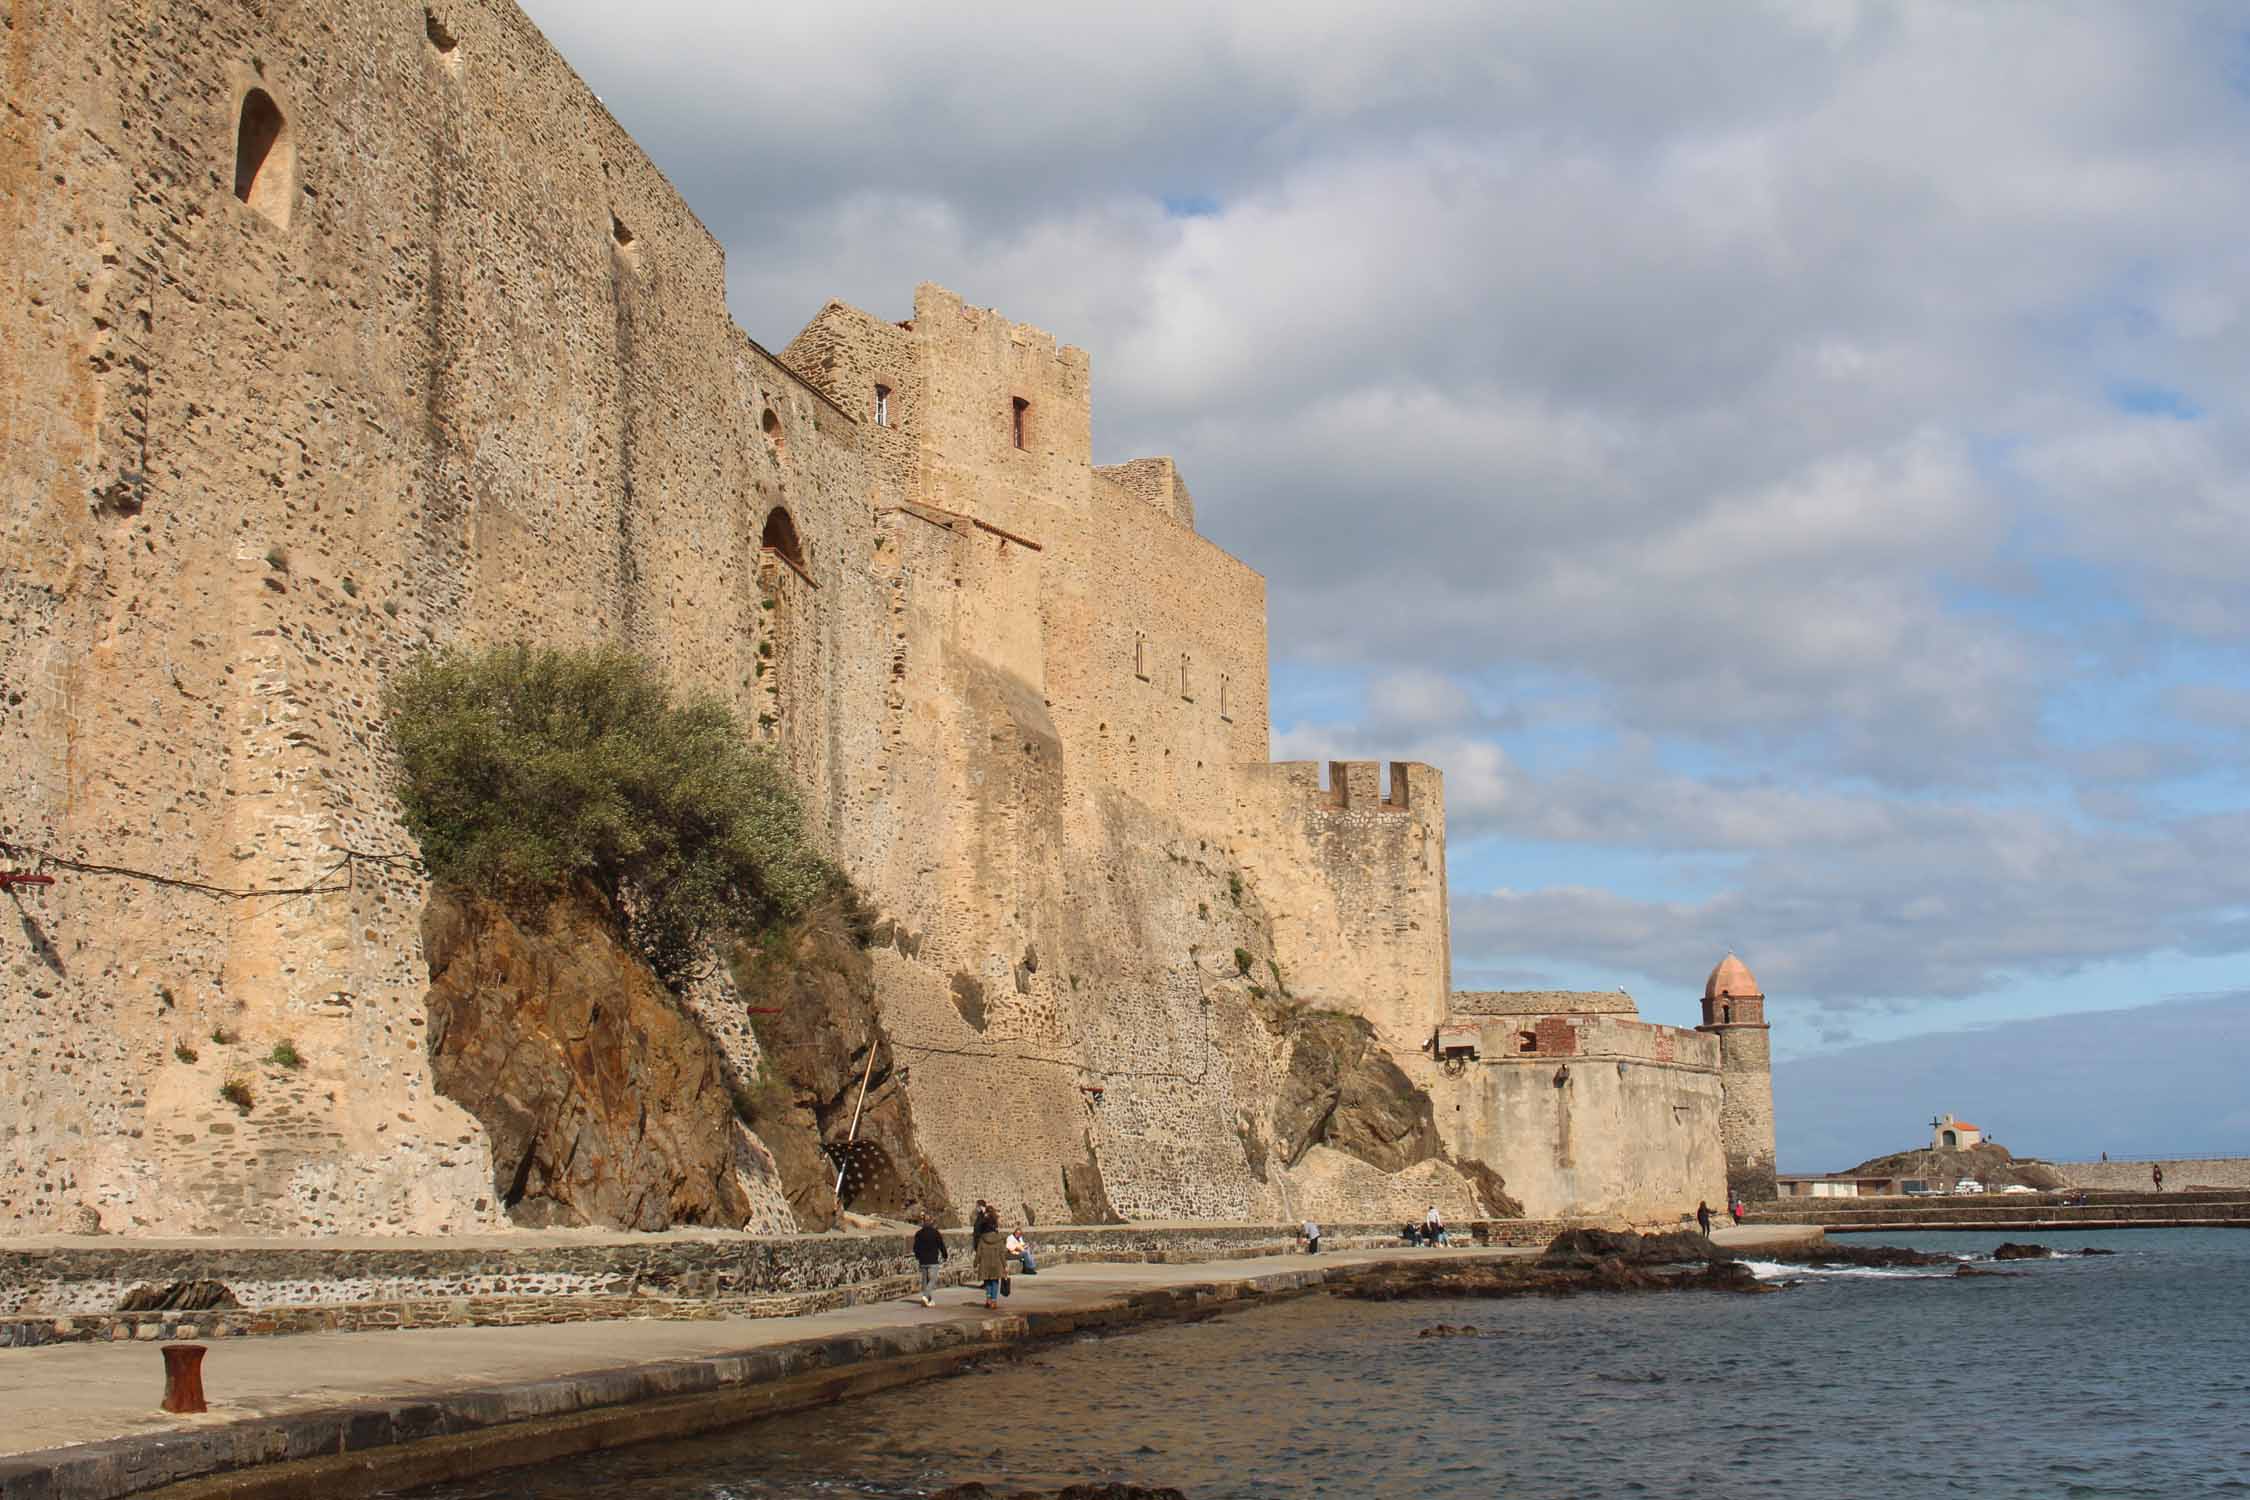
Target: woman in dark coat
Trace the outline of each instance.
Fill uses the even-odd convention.
[[[1007,1258],[1004,1239],[995,1222],[981,1218],[977,1222],[975,1245],[975,1275],[984,1282],[985,1306],[989,1309],[997,1309],[1001,1281],[1006,1273]]]

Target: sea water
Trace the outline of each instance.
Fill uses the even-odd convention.
[[[1373,1496],[1434,1500],[1598,1496],[2039,1497],[2250,1496],[2250,1231],[2150,1230],[2037,1236],[2065,1256],[1985,1266],[2017,1275],[1957,1279],[1950,1268],[1824,1271],[1760,1262],[1758,1272],[1786,1289],[1764,1296],[1704,1292],[1378,1303],[1311,1297],[1204,1322],[1062,1344],[964,1375],[693,1440],[639,1447],[419,1493],[448,1500],[768,1500],[772,1497],[910,1497],[973,1479],[1005,1491],[1105,1480],[1178,1487],[1192,1499]],[[1985,1257],[2000,1236],[1887,1236],[1884,1242]],[[1474,1324],[1475,1338],[1419,1338],[1437,1323]],[[2115,1255],[2078,1257],[2091,1244]]]

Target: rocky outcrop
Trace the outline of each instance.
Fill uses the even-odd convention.
[[[1649,1234],[1589,1228],[1566,1230],[1553,1239],[1536,1264],[1542,1269],[1583,1269],[1614,1261],[1631,1267],[1726,1261],[1733,1258],[1704,1235],[1690,1231]]]
[[[902,1069],[878,1014],[871,963],[845,905],[826,906],[736,957],[732,973],[764,1058],[765,1073],[741,1090],[747,1116],[760,1138],[772,1149],[789,1204],[807,1230],[832,1227],[840,1210],[894,1218],[927,1211],[950,1223],[953,1217],[943,1184],[917,1141]]]
[[[1762,1281],[1743,1263],[1722,1259],[1700,1264],[1634,1265],[1613,1256],[1585,1266],[1555,1268],[1518,1261],[1478,1263],[1394,1264],[1333,1290],[1331,1294],[1364,1300],[1490,1298],[1599,1292],[1711,1290],[1755,1294],[1781,1290],[1777,1284]]]
[[[495,1193],[517,1224],[661,1230],[682,1224],[740,1228],[754,1211],[745,1175],[764,1155],[737,1119],[716,1048],[647,967],[621,944],[613,914],[589,887],[563,894],[536,916],[511,913],[491,901],[435,891],[423,915],[422,938],[430,970],[427,1049],[437,1089],[478,1118],[491,1142]]]
[[[1412,1083],[1381,1047],[1370,1024],[1358,1017],[1328,1011],[1299,1015],[1289,1023],[1290,1047],[1288,1062],[1272,1111],[1273,1129],[1283,1163],[1294,1166],[1313,1145],[1328,1145],[1390,1173],[1443,1154],[1429,1097]]]
[[[1864,1162],[1841,1176],[1919,1179],[1948,1186],[1965,1178],[1979,1181],[1990,1190],[2019,1185],[2045,1191],[2070,1186],[2064,1174],[2046,1163],[2029,1160],[2018,1161],[2008,1149],[1988,1141],[1968,1148],[1926,1148],[1897,1153]]]
[[[1841,1266],[1860,1268],[1912,1267],[1953,1264],[1956,1257],[1940,1252],[1928,1252],[1893,1246],[1846,1244],[1827,1242],[1810,1248],[1786,1247],[1763,1247],[1757,1253],[1760,1259],[1818,1267]]]
[[[1996,1261],[2041,1259],[2053,1258],[2053,1253],[2049,1247],[2033,1243],[2002,1242],[1992,1253],[1992,1258]]]
[[[979,1481],[947,1487],[934,1493],[930,1500],[1187,1500],[1182,1490],[1166,1487],[1153,1488],[1119,1483],[1096,1483],[1074,1484],[1057,1491],[996,1490]]]

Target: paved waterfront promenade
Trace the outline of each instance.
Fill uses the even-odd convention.
[[[163,1374],[156,1346],[144,1343],[65,1344],[0,1353],[0,1497],[91,1500],[214,1475],[178,1495],[345,1495],[612,1445],[635,1437],[674,1436],[940,1374],[1030,1338],[1192,1315],[1231,1303],[1302,1293],[1359,1268],[1388,1262],[1525,1257],[1534,1249],[1394,1249],[1181,1264],[1079,1262],[1018,1279],[1002,1313],[987,1313],[969,1288],[946,1288],[934,1310],[906,1300],[869,1303],[800,1316],[694,1321],[629,1321],[301,1335],[214,1341],[203,1367],[210,1412],[186,1418],[158,1410]],[[1740,1251],[1818,1236],[1790,1225],[1719,1230],[1718,1241]],[[422,1460],[400,1463],[409,1442]]]

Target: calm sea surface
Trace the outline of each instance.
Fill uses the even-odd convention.
[[[554,1500],[738,1500],[916,1496],[961,1481],[1046,1488],[1088,1479],[1178,1486],[1193,1500],[1274,1497],[1412,1496],[1424,1500],[1599,1496],[2041,1497],[2250,1495],[2250,1231],[2186,1230],[2040,1236],[2057,1249],[2100,1244],[2115,1257],[2011,1263],[2021,1278],[1953,1280],[1947,1272],[1768,1272],[1802,1279],[1781,1296],[1686,1294],[1375,1304],[1313,1298],[1198,1324],[1062,1345],[1024,1361],[690,1442],[648,1446],[418,1493],[424,1497]],[[2001,1236],[1924,1235],[1886,1240],[1964,1255],[1988,1253]],[[1417,1339],[1418,1329],[1439,1322],[1477,1324],[1479,1339]]]

